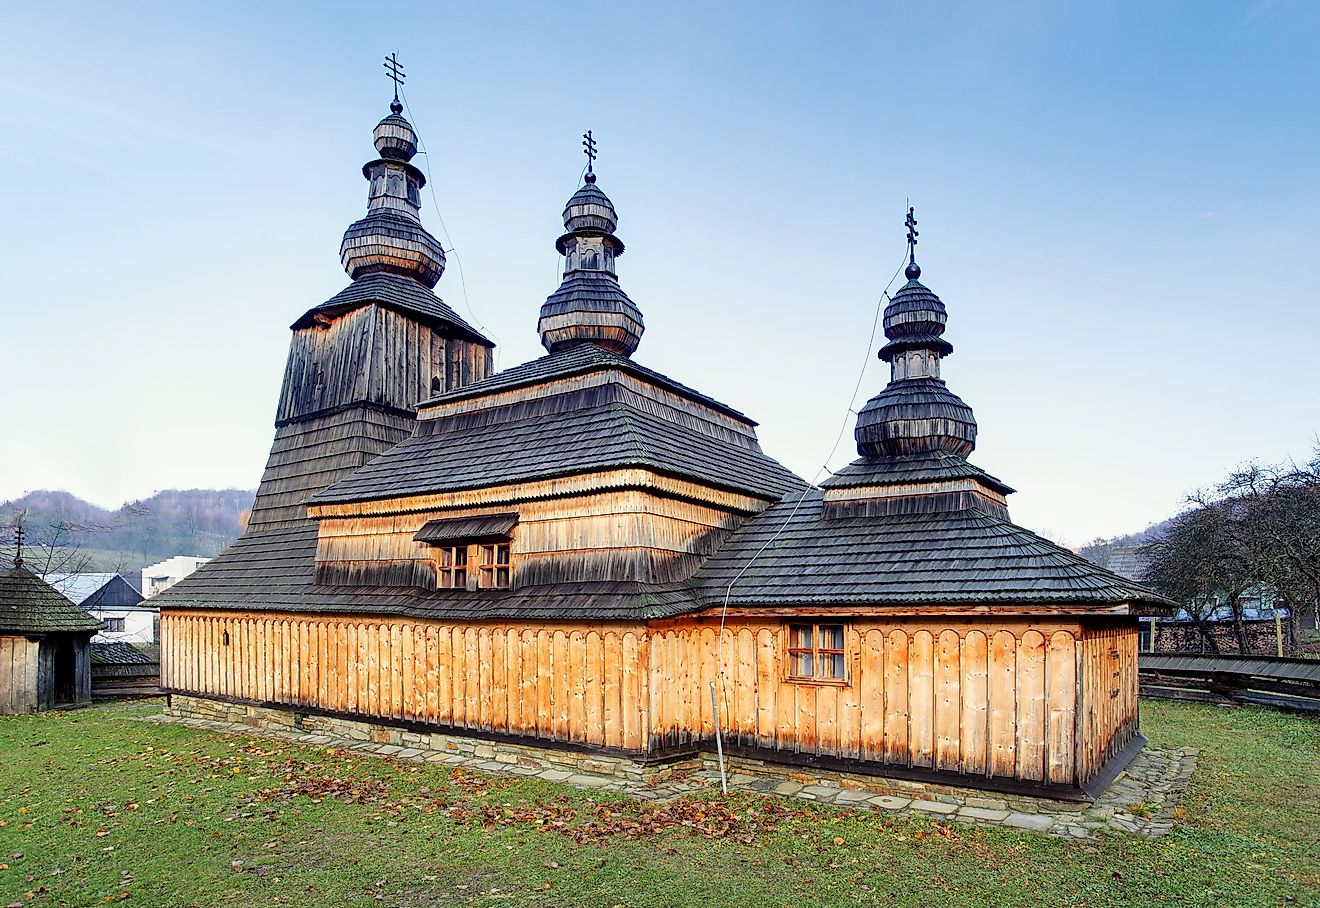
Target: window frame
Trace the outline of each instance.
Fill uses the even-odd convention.
[[[436,545],[436,569],[437,589],[468,589],[471,578],[470,565],[470,548],[468,544]],[[462,584],[457,582],[460,573],[462,577]]]
[[[512,571],[511,542],[506,540],[475,543],[478,549],[477,572],[477,589],[507,590],[511,588]],[[501,572],[504,576],[501,584]],[[504,560],[499,560],[502,555]]]
[[[810,685],[849,686],[851,682],[849,642],[849,623],[836,620],[804,619],[784,622],[784,680],[789,683]],[[842,674],[838,676],[821,674],[822,658],[839,657],[842,661]],[[842,647],[823,646],[822,628],[838,628]],[[800,657],[809,653],[811,658],[812,672],[810,676],[797,674]],[[800,645],[800,630],[804,628],[810,628],[812,643],[809,647]]]
[[[127,633],[127,621],[125,617],[106,617],[102,619],[106,625],[104,633]]]

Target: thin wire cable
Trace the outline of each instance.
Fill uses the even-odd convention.
[[[457,264],[465,310],[480,331],[496,342],[494,355],[498,357],[498,352],[501,342],[499,337],[485,326],[477,316],[471,304],[466,283],[465,273],[460,256],[445,223],[435,191],[435,183],[429,161],[429,156],[417,120],[411,110],[406,93],[401,91],[401,99],[418,139],[419,153],[425,156],[425,167],[428,187],[437,219],[449,248],[445,250],[447,254],[451,254]]]
[[[752,555],[727,586],[723,601],[717,641],[719,650],[719,673],[721,693],[724,701],[724,714],[729,715],[728,687],[725,666],[725,630],[732,590],[762,554],[774,544],[792,522],[801,505],[823,474],[831,473],[829,466],[846,431],[850,416],[854,415],[857,396],[869,366],[882,311],[890,298],[889,290],[906,265],[907,255],[905,251],[903,258],[878,299],[864,359],[839,431],[826,459],[809,484],[805,485],[791,511],[768,540]],[[725,774],[722,759],[720,769],[722,782]]]

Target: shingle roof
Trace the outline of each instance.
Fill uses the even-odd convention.
[[[160,662],[159,646],[150,644],[133,644],[125,642],[93,642],[90,647],[90,662],[94,665],[148,665]]]
[[[436,544],[506,538],[514,526],[518,523],[519,515],[515,513],[497,514],[432,520],[425,524],[413,537],[415,541]]]
[[[694,581],[709,604],[722,603],[729,583],[742,572],[728,601],[739,605],[848,604],[960,604],[1137,603],[1162,609],[1174,604],[1150,590],[1103,569],[1029,531],[980,510],[878,517],[826,517],[822,512],[822,492],[813,490],[804,497],[791,495],[745,523],[698,572]]]
[[[0,634],[90,633],[101,629],[103,624],[75,605],[25,567],[19,566],[0,573]]]
[[[373,303],[455,329],[473,340],[493,347],[494,343],[478,332],[430,290],[412,278],[387,272],[381,272],[361,276],[340,292],[325,302],[309,310],[291,326],[295,330],[310,323],[316,313],[331,315]]]
[[[316,525],[311,520],[301,526],[246,534],[221,555],[155,598],[162,608],[224,608],[358,614],[403,614],[431,619],[632,620],[666,617],[697,609],[701,603],[684,587],[628,582],[567,583],[508,590],[426,590],[408,587],[330,586],[315,584]]]
[[[864,457],[854,461],[836,472],[820,485],[825,488],[893,485],[975,477],[1003,494],[1013,493],[1013,488],[957,455],[942,450],[919,454],[883,457]]]
[[[682,384],[669,377],[591,343],[584,343],[566,350],[547,355],[500,372],[481,380],[423,402],[420,406],[464,400],[482,396],[494,391],[508,390],[571,376],[613,369],[642,378],[660,387],[742,421],[752,428],[758,424],[732,407]]]
[[[310,504],[389,498],[492,486],[638,465],[771,499],[804,485],[803,481],[759,450],[641,410],[617,398],[599,405],[552,413],[533,413],[522,418],[411,437],[348,477],[309,499]]]

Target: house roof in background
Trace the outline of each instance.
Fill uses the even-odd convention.
[[[114,572],[81,572],[83,573],[53,574],[46,578],[50,585],[71,601],[85,608],[138,605],[144,598],[136,587],[122,575]]]

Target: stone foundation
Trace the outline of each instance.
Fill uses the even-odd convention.
[[[730,788],[820,802],[981,825],[994,825],[1081,838],[1106,828],[1151,836],[1163,835],[1172,828],[1177,801],[1195,765],[1195,752],[1146,747],[1095,803],[1002,794],[941,784],[800,767],[743,757],[727,757],[724,765]],[[165,716],[181,723],[220,732],[259,734],[316,746],[332,746],[363,753],[460,766],[488,772],[536,777],[548,781],[614,791],[649,800],[660,800],[710,789],[720,778],[717,755],[704,753],[660,761],[415,730],[364,721],[174,694]]]

